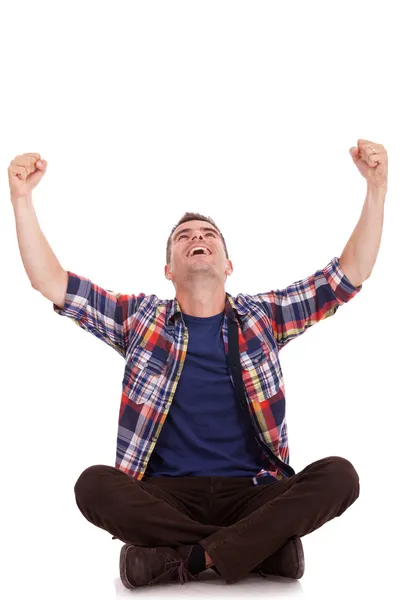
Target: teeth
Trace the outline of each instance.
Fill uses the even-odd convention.
[[[188,257],[194,256],[193,255],[193,253],[197,250],[202,250],[207,254],[205,255],[210,255],[211,253],[207,248],[201,247],[195,247],[189,252]]]

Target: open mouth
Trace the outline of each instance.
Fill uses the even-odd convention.
[[[194,248],[194,250],[191,250],[187,255],[188,258],[191,258],[195,256],[209,256],[212,254],[211,251],[205,248]]]

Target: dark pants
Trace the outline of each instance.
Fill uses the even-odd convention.
[[[341,515],[359,496],[359,477],[351,463],[342,457],[331,456],[312,463],[290,478],[254,486],[251,477],[208,476],[174,477],[145,477],[140,481],[109,465],[93,465],[84,470],[76,482],[74,490],[78,507],[87,520],[124,542],[144,547],[189,545],[198,543],[207,551],[226,583],[234,583],[248,574],[293,536],[305,536],[330,520]]]

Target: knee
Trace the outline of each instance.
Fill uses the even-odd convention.
[[[337,456],[328,457],[330,473],[336,489],[339,487],[344,490],[349,491],[356,489],[358,497],[359,491],[359,475],[351,462],[343,457]]]
[[[78,478],[75,484],[74,489],[75,496],[85,503],[96,495],[97,498],[102,486],[102,478],[110,472],[111,467],[107,465],[100,465],[93,465],[85,469]]]

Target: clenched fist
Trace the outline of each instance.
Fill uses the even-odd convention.
[[[41,159],[40,154],[36,153],[28,153],[18,156],[13,160],[12,160],[8,169],[8,174],[11,196],[12,200],[21,197],[29,196],[34,188],[36,187],[45,173],[47,168],[47,161]]]

